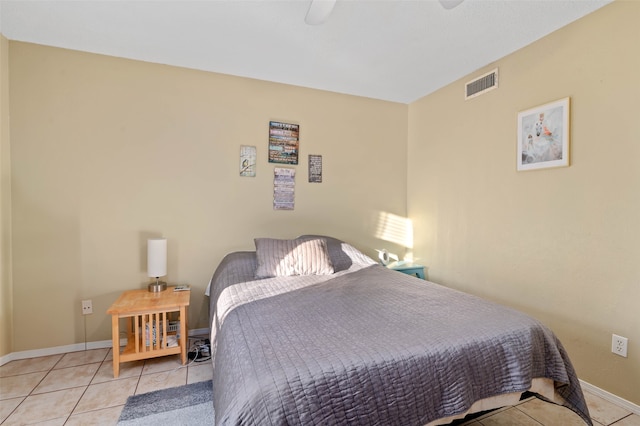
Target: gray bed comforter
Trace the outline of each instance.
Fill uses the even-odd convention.
[[[553,379],[558,393],[570,408],[591,424],[582,392],[570,361],[562,345],[551,331],[534,319],[512,309],[381,267],[346,243],[340,253],[331,255],[337,273],[329,276],[285,277],[253,280],[256,263],[255,252],[233,252],[221,262],[211,282],[212,353],[215,425],[423,425],[434,420],[464,412],[477,400],[506,393],[526,391],[536,377]]]

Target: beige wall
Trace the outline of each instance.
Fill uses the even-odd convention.
[[[427,263],[429,279],[516,307],[537,317],[556,332],[568,350],[581,379],[635,403],[640,404],[640,244],[640,149],[638,126],[640,115],[640,57],[638,53],[640,2],[618,1],[491,65],[410,105],[409,114],[408,214],[415,222],[415,255]],[[566,97],[571,97],[571,167],[523,172],[516,172],[516,112]],[[499,66],[500,88],[468,102],[463,99],[463,82]],[[629,338],[629,357],[625,359],[610,353],[612,332]]]
[[[208,328],[205,287],[220,259],[230,251],[253,248],[253,238],[265,236],[288,238],[307,232],[337,235],[371,254],[384,243],[374,237],[379,211],[406,216],[406,175],[407,105],[391,103],[245,79],[10,41],[12,145],[14,294],[14,352],[84,342],[84,319],[80,313],[81,299],[93,299],[94,314],[86,317],[87,341],[109,340],[111,325],[105,312],[121,291],[146,286],[146,238],[163,235],[168,239],[168,282],[191,284],[190,328]],[[273,211],[273,165],[267,162],[268,123],[271,119],[301,124],[300,163],[296,168],[296,203],[294,211]],[[239,177],[239,151],[242,144],[258,147],[257,177]],[[307,155],[323,155],[324,176],[321,184],[307,182]]]
[[[8,42],[6,38],[0,35],[0,357],[12,352],[13,325],[12,318],[12,293],[11,270],[11,189],[10,185],[11,179],[9,128],[9,101]]]

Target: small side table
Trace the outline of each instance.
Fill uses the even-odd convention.
[[[394,262],[387,265],[387,268],[409,275],[411,275],[421,279],[425,279],[424,268],[425,266],[410,262]]]
[[[107,311],[112,317],[113,365],[114,378],[118,378],[120,363],[180,353],[182,365],[186,364],[187,356],[187,310],[190,300],[190,291],[173,291],[174,287],[168,287],[165,291],[154,293],[144,289],[127,291],[123,292]],[[127,318],[127,346],[120,352],[120,331],[119,322],[120,318]],[[169,330],[169,319],[168,314],[178,312],[179,318],[179,331]]]

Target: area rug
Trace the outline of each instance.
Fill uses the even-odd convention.
[[[119,418],[118,425],[123,426],[131,426],[167,424],[176,425],[196,425],[213,424],[214,415],[212,397],[212,380],[187,385],[165,389],[144,394],[129,396]]]

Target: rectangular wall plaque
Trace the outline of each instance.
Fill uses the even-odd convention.
[[[289,168],[282,168],[276,167],[274,170],[274,210],[294,210],[295,192],[295,169]]]
[[[242,145],[240,149],[240,176],[255,177],[256,175],[256,146],[250,146]]]
[[[309,182],[314,183],[322,183],[322,155],[309,155],[309,161],[308,165],[309,173]]]

